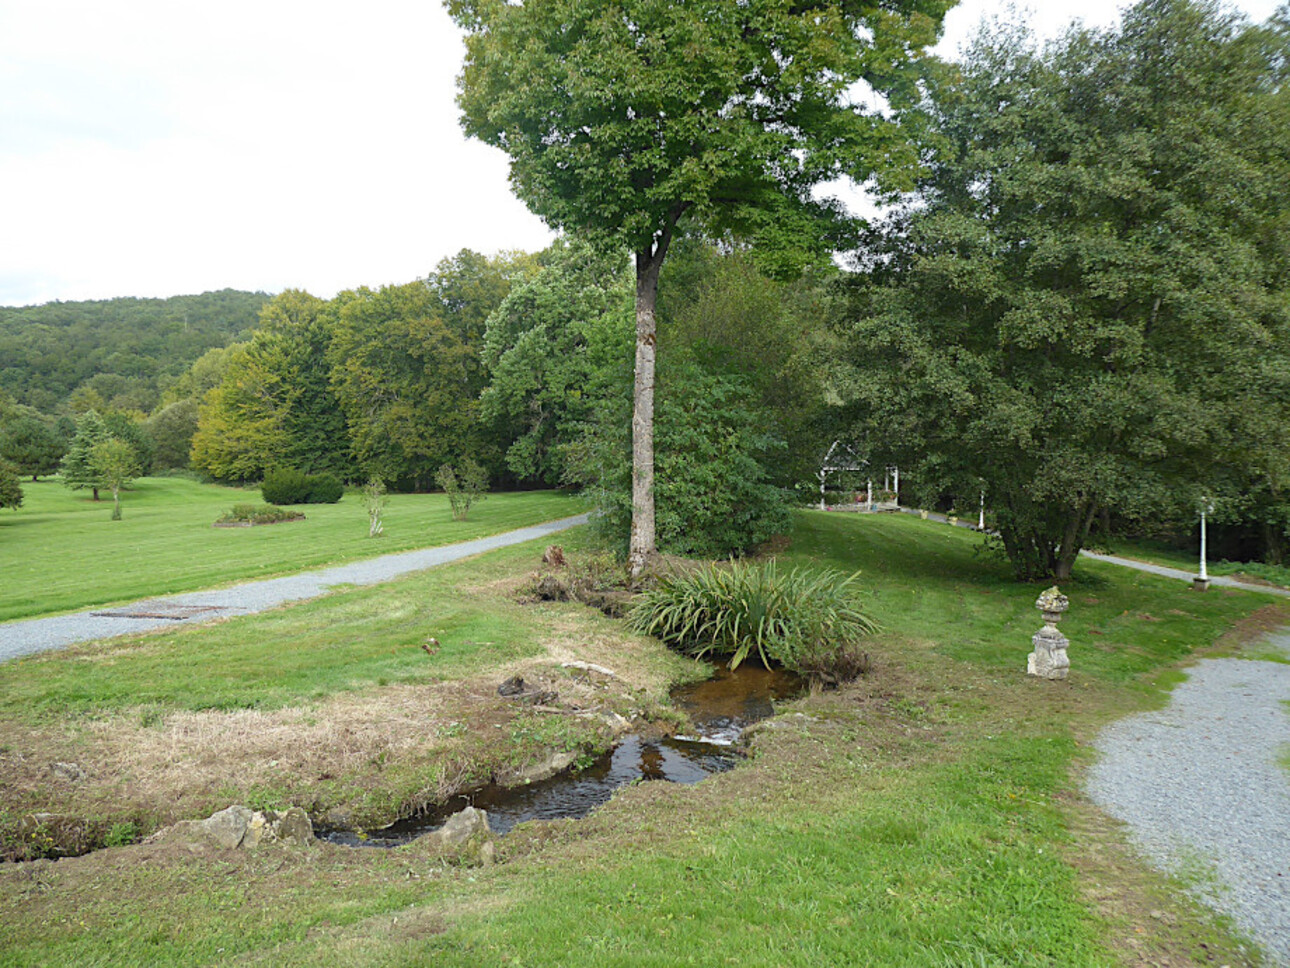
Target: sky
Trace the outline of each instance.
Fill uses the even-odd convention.
[[[300,287],[326,299],[343,289],[411,281],[464,247],[485,253],[543,248],[554,235],[510,193],[505,155],[461,134],[453,95],[464,50],[459,33],[437,0],[224,0],[216,4],[169,0],[0,0],[0,306],[131,296],[166,296],[226,288],[274,292]],[[1117,0],[1043,0],[1036,9],[1007,10],[1002,0],[965,0],[948,15],[940,53],[952,55],[986,15],[1026,19],[1041,37],[1056,36],[1077,14],[1089,25],[1111,25],[1119,18]],[[1239,0],[1236,6],[1257,21],[1272,15],[1277,0]]]

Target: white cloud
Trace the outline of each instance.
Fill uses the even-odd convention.
[[[481,251],[544,246],[552,236],[509,192],[504,156],[461,135],[453,97],[463,49],[457,30],[436,0],[370,0],[362,5],[314,0],[228,0],[214,5],[160,0],[0,0],[0,304],[131,295],[164,295],[227,287],[273,290],[296,286],[326,297],[343,288],[408,281],[465,246]],[[1077,12],[1092,24],[1113,23],[1117,6],[1106,0],[1078,4],[1045,3],[1031,16],[1040,32],[1051,36]],[[1001,9],[999,0],[965,0],[947,18],[946,52],[968,35],[985,11]],[[1256,19],[1270,15],[1276,0],[1245,0],[1241,7]]]
[[[53,2],[0,8],[0,70],[6,93],[0,104],[0,302],[169,294],[230,286],[274,290],[297,285],[324,296],[352,286],[407,281],[459,249],[538,248],[551,235],[509,192],[503,155],[461,136],[452,95],[463,50],[455,28],[437,4],[424,2],[216,4]]]

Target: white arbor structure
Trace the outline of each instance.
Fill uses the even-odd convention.
[[[826,498],[827,480],[830,474],[840,472],[859,472],[868,468],[868,461],[858,457],[850,446],[835,440],[829,448],[818,474],[820,485],[820,510],[827,510]],[[872,505],[872,480],[869,484],[868,503]]]

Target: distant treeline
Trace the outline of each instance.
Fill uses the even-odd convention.
[[[167,389],[205,352],[249,335],[268,296],[264,293],[228,290],[160,299],[121,298],[101,301],[58,302],[26,307],[0,307],[0,389],[16,402],[48,414],[89,409],[150,412],[156,409]]]

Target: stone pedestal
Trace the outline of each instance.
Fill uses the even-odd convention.
[[[1197,576],[1193,578],[1193,582],[1192,584],[1193,590],[1205,592],[1210,586],[1210,580],[1207,578],[1202,578]]]
[[[1054,586],[1041,594],[1035,605],[1042,611],[1045,626],[1032,637],[1033,652],[1028,656],[1027,674],[1048,679],[1066,679],[1069,669],[1069,659],[1067,655],[1068,641],[1055,627],[1069,604],[1067,597],[1061,594],[1058,587]]]

